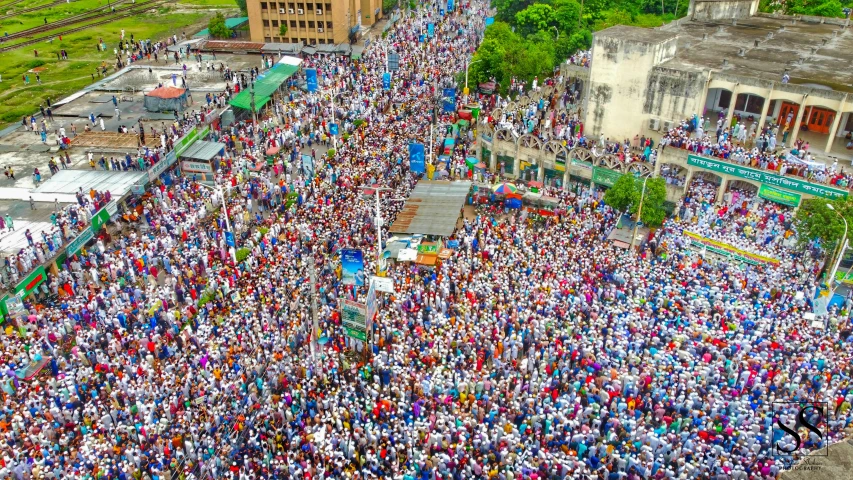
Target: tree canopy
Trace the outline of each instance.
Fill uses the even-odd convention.
[[[778,12],[790,15],[804,15],[828,17],[843,18],[844,14],[843,9],[846,7],[853,7],[853,1],[849,0],[842,2],[838,0],[761,0],[759,6],[760,11],[772,13]]]
[[[826,252],[832,252],[836,247],[844,232],[844,221],[841,216],[845,218],[849,225],[853,225],[853,200],[847,199],[831,201],[824,199],[814,198],[803,201],[794,218],[794,224],[798,232],[799,240],[802,244],[817,240]],[[831,205],[835,210],[830,209],[827,205]],[[848,235],[853,233],[848,231]]]
[[[605,193],[604,199],[605,203],[618,211],[629,211],[633,216],[638,213],[640,203],[642,200],[642,209],[639,220],[648,227],[657,227],[662,225],[666,217],[666,212],[664,208],[664,203],[666,199],[666,181],[660,177],[645,179],[645,192],[643,192],[643,179],[639,179],[631,175],[622,175]]]
[[[226,25],[224,16],[221,12],[217,12],[215,16],[210,19],[208,25],[208,30],[210,35],[215,38],[230,38],[232,33],[231,29],[229,29]]]

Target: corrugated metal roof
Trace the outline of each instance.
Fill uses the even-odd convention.
[[[468,181],[434,181],[430,182],[425,180],[418,183],[402,210],[397,216],[389,231],[395,233],[435,235],[446,237],[452,235],[456,228],[456,224],[471,188],[472,183]]]
[[[208,161],[216,157],[225,148],[225,144],[217,142],[203,141],[196,141],[184,152],[179,156],[182,158],[187,158]]]
[[[275,53],[279,52],[286,53],[297,54],[305,48],[301,42],[295,43],[265,43],[262,49],[263,53]]]

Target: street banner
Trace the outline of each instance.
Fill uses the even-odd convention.
[[[343,249],[340,254],[341,258],[342,278],[342,284],[349,285],[363,286],[365,281],[364,264],[363,251],[356,249]]]
[[[423,144],[413,143],[409,143],[409,150],[410,170],[416,173],[424,173],[425,169],[425,147]]]
[[[307,88],[308,92],[314,92],[318,90],[318,85],[317,70],[313,68],[304,70],[306,74]]]

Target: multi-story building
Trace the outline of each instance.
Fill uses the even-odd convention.
[[[348,0],[298,1],[294,0],[284,1],[249,0],[247,4],[251,39],[256,42],[302,43],[306,45],[329,44],[337,44],[349,41],[358,33],[361,27],[368,27],[381,18],[382,0]],[[288,27],[282,36],[281,28],[282,24]]]

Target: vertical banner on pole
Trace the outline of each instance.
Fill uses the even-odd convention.
[[[337,123],[331,123],[329,127],[330,133],[332,135],[337,136],[339,133],[339,127]]]
[[[429,37],[432,38],[434,37],[434,25],[433,23],[429,23],[427,27]]]
[[[454,0],[448,0],[447,7],[447,9],[448,13],[453,11],[454,9]]]
[[[307,88],[308,92],[314,92],[318,90],[317,70],[312,68],[305,70],[306,76]]]
[[[443,91],[443,108],[444,112],[449,113],[455,111],[456,99],[456,88],[445,88]]]
[[[340,253],[342,273],[342,284],[349,285],[363,286],[365,281],[364,264],[363,251],[356,249],[342,249]]]
[[[390,90],[391,84],[391,74],[387,72],[383,74],[382,80],[383,90]]]
[[[425,169],[425,147],[423,144],[413,143],[409,143],[409,153],[410,167],[411,171],[418,173],[424,173]]]

